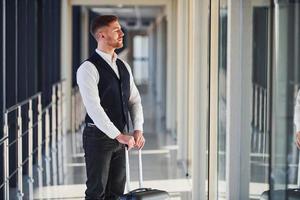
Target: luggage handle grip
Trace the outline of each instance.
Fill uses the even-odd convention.
[[[129,153],[127,145],[125,148],[126,170],[126,179],[127,189],[129,193],[130,191],[130,175],[129,158]],[[142,164],[142,154],[141,149],[138,150],[139,166],[139,188],[143,188],[143,181]]]

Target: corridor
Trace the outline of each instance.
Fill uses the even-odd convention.
[[[146,143],[142,153],[143,167],[144,187],[149,188],[154,188],[168,191],[170,193],[171,199],[182,200],[186,200],[191,199],[191,181],[189,177],[187,177],[181,164],[177,162],[177,149],[176,140],[169,134],[165,131],[165,126],[162,122],[161,112],[155,104],[153,95],[153,88],[148,88],[146,92],[141,92],[142,101],[145,119],[144,128]],[[66,136],[67,151],[67,155],[64,161],[67,168],[66,174],[64,177],[64,184],[61,185],[38,188],[34,191],[34,199],[84,199],[85,183],[86,178],[84,158],[82,146],[82,131],[80,128],[73,136],[69,135]],[[132,150],[130,153],[131,186],[131,190],[138,188],[138,159],[136,150]],[[76,148],[74,152],[72,152],[72,137],[76,138]]]
[[[296,137],[300,137],[300,85],[300,0],[1,0],[0,9],[0,106],[1,110],[0,121],[0,200],[79,199],[84,198],[86,176],[82,137],[86,112],[76,79],[78,67],[97,49],[94,32],[90,33],[92,18],[103,15],[114,15],[118,17],[118,31],[125,34],[117,41],[123,44],[114,52],[129,65],[136,85],[141,95],[145,121],[143,125],[146,144],[143,150],[143,169],[144,187],[166,190],[172,200],[267,200],[291,200],[290,190],[299,193],[300,183],[300,155]],[[136,150],[130,150],[131,189],[138,188],[138,154]],[[119,95],[123,100],[125,92],[121,91]],[[126,115],[123,101],[122,113]],[[89,79],[82,79],[84,84]]]

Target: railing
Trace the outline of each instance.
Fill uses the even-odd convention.
[[[79,130],[81,130],[86,113],[86,111],[81,98],[78,87],[74,87],[72,91],[72,126],[72,146],[73,156],[75,156],[76,157],[78,153],[82,153],[76,151],[81,148],[82,145],[81,134],[77,134]]]
[[[4,126],[4,137],[1,139],[0,144],[0,148],[2,145],[3,151],[3,155],[4,153],[3,160],[3,166],[4,178],[3,182],[0,187],[0,188],[4,188],[3,192],[4,196],[4,199],[7,200],[9,199],[9,179],[7,178],[9,173],[8,171],[9,169],[9,157],[8,152],[9,154],[8,147],[9,147],[8,142],[8,130],[7,126]],[[4,121],[7,122],[7,117],[5,117]]]
[[[268,148],[269,143],[267,135],[268,135],[269,131],[267,119],[267,106],[268,108],[267,101],[267,89],[257,84],[253,84],[253,96],[252,127],[252,142],[251,140],[252,153],[261,153],[261,154],[266,156],[266,155]]]
[[[257,84],[253,84],[253,101],[252,130],[253,128],[252,137],[252,141],[251,145],[252,149],[252,153],[259,153],[265,155],[267,152],[268,147],[269,143],[268,139],[269,130],[267,118],[267,111],[268,107],[267,102],[267,89]],[[293,99],[296,99],[298,91],[300,87],[300,85],[298,84],[294,84],[294,94]]]
[[[268,126],[267,115],[268,111],[267,96],[267,89],[257,84],[253,84],[253,99],[252,122],[252,126],[251,149],[251,157],[255,157],[254,161],[263,165],[268,165],[269,157],[271,152],[268,152],[269,146],[269,137],[270,131]],[[296,145],[293,144],[291,151],[288,156],[289,157],[287,165],[288,165],[290,171],[291,177],[295,177],[296,169],[296,165],[298,169],[297,180],[299,187],[300,185],[300,155]],[[293,84],[293,94],[292,98],[295,102],[299,88],[300,88],[300,84],[291,83]],[[264,160],[258,160],[258,158],[262,158]]]
[[[3,181],[0,185],[0,189],[3,189],[3,199],[6,200],[10,199],[9,195],[10,189],[9,185],[11,178],[15,175],[17,175],[17,188],[16,199],[23,199],[24,194],[23,189],[23,168],[26,163],[28,164],[27,178],[28,188],[28,197],[25,199],[33,199],[33,185],[34,181],[33,174],[34,156],[37,161],[38,188],[44,186],[43,175],[43,171],[46,177],[45,184],[50,186],[51,182],[51,173],[52,175],[52,184],[54,185],[63,183],[66,172],[66,166],[64,161],[65,153],[65,133],[63,127],[64,122],[63,111],[64,97],[63,93],[64,85],[64,81],[62,81],[52,86],[52,100],[42,111],[42,94],[38,93],[26,100],[6,110],[4,114],[4,124],[3,131],[4,135],[0,142],[0,146],[3,150],[3,167],[4,171]],[[9,114],[13,113],[17,111],[17,125],[16,127],[17,135],[14,141],[10,141],[10,127]],[[11,174],[9,171],[10,147],[15,144],[17,147],[17,167]],[[24,138],[28,141],[26,158],[23,160],[22,152],[25,148],[23,144]],[[28,114],[28,120],[27,129],[23,130],[23,126],[26,122],[24,115]],[[45,153],[44,159],[46,164],[43,164],[43,149]],[[44,131],[45,134],[43,138],[43,125],[45,126]],[[36,147],[34,148],[33,142],[36,142]],[[52,173],[51,171],[50,164],[52,164]],[[36,113],[32,112],[37,109]],[[35,117],[37,120],[33,121]],[[50,130],[50,124],[52,125]]]

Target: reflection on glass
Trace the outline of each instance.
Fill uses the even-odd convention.
[[[272,141],[271,184],[272,191],[271,198],[274,199],[288,199],[288,194],[284,190],[279,194],[274,195],[273,189],[297,188],[298,174],[299,153],[294,142],[293,110],[297,91],[299,87],[300,77],[300,64],[299,60],[300,56],[300,1],[277,0],[275,8],[275,61],[274,65],[275,69],[273,101],[273,120]]]
[[[269,88],[268,83],[268,74],[269,70],[268,57],[269,51],[268,47],[269,35],[269,21],[268,17],[269,11],[269,7],[252,7],[253,30],[252,57],[253,62],[252,69],[252,117],[251,128],[252,126],[251,137],[250,164],[251,176],[249,187],[249,192],[250,198],[258,198],[263,191],[268,189],[269,175],[269,157],[270,153],[269,148],[269,135],[270,131],[268,125],[268,117],[267,113],[270,105],[268,101]]]
[[[219,121],[218,128],[218,199],[225,199],[226,181],[226,85],[227,75],[226,77],[227,71],[227,2],[223,1],[220,6],[219,21],[220,19],[219,26],[219,73],[218,82],[219,86],[218,97],[218,123]]]

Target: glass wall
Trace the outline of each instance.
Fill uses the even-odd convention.
[[[149,51],[148,53],[149,47],[148,49],[149,44],[149,40],[148,36],[136,35],[138,36],[134,36],[133,41],[133,66],[133,72],[135,79],[136,84],[139,85],[147,85],[149,81]]]
[[[293,188],[297,187],[298,175],[298,169],[299,153],[294,142],[294,138],[295,132],[293,124],[293,112],[297,89],[299,89],[300,71],[300,64],[299,60],[300,54],[300,1],[279,0],[275,2],[274,18],[275,19],[274,36],[275,46],[274,58],[273,85],[274,91],[272,96],[273,100],[272,139],[272,148],[270,182],[271,189],[278,189]],[[282,193],[274,195],[274,191],[271,194],[272,199],[290,199],[284,190]]]
[[[294,141],[295,133],[295,129],[293,123],[294,106],[300,80],[300,64],[299,60],[300,56],[300,1],[294,1],[282,0],[271,2],[259,0],[243,6],[243,13],[245,17],[249,11],[251,26],[251,46],[243,46],[242,59],[249,56],[251,57],[251,85],[252,89],[246,92],[251,95],[251,120],[246,122],[251,125],[251,132],[249,166],[250,173],[249,188],[249,199],[260,199],[261,194],[267,190],[293,188],[298,187],[298,171],[299,153]],[[226,199],[226,189],[228,182],[226,178],[226,140],[226,128],[227,124],[226,119],[226,101],[228,97],[228,93],[226,88],[227,78],[227,37],[228,13],[226,1],[220,1],[219,13],[218,60],[218,156],[218,199]],[[284,191],[280,196],[272,196],[271,199],[286,199],[287,195]],[[246,48],[250,48],[252,50],[247,54]],[[242,132],[240,137],[245,138]]]
[[[299,30],[300,24],[300,3],[296,1],[283,1],[274,1],[272,7],[264,5],[252,7],[252,26],[253,30],[252,35],[252,102],[251,141],[250,160],[251,178],[249,186],[250,199],[259,199],[262,192],[271,189],[271,199],[289,199],[288,194],[283,190],[275,195],[274,191],[279,189],[296,188],[298,180],[298,170],[299,154],[296,146],[294,140],[295,131],[293,121],[294,106],[297,92],[299,88],[300,72],[299,58],[300,54]]]
[[[226,102],[227,96],[226,98],[227,67],[227,17],[228,13],[227,8],[227,1],[221,1],[219,11],[219,52],[218,54],[219,58],[218,69],[219,67],[218,82],[218,199],[225,199],[226,189]]]
[[[249,186],[249,195],[250,199],[259,199],[262,192],[269,189],[272,191],[280,189],[293,188],[297,187],[299,154],[294,141],[293,111],[300,78],[299,52],[300,44],[299,40],[300,12],[299,2],[295,1],[285,1],[274,1],[272,7],[268,5],[257,5],[252,7],[252,102],[251,141],[250,160],[251,178]],[[284,189],[280,194],[271,192],[271,199],[289,199]]]
[[[252,27],[252,100],[251,128],[250,163],[250,181],[249,188],[250,198],[258,198],[263,191],[269,188],[268,181],[269,183],[269,163],[270,159],[269,143],[270,129],[268,125],[268,114],[270,104],[269,99],[270,89],[269,79],[270,73],[269,57],[270,21],[269,16],[271,7],[259,4],[251,7]]]

